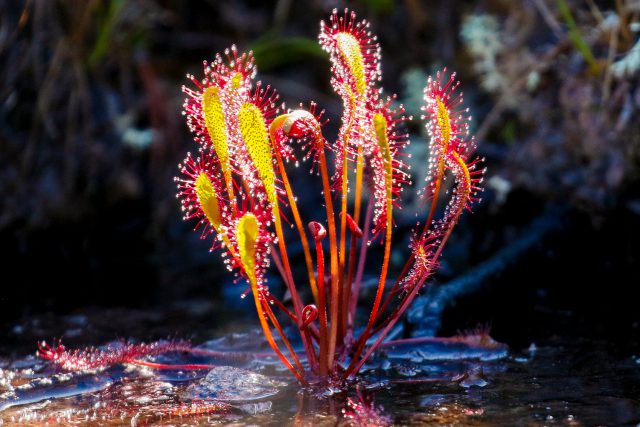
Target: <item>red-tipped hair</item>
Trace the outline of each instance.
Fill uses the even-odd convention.
[[[410,168],[400,158],[402,151],[409,143],[409,135],[400,128],[402,123],[411,118],[404,115],[405,108],[401,105],[394,109],[392,104],[396,96],[380,100],[369,108],[370,122],[373,132],[371,154],[368,158],[368,162],[375,201],[375,207],[373,221],[373,239],[387,227],[387,201],[389,197],[394,206],[400,208],[399,199],[404,186],[411,183],[409,175],[406,171]]]
[[[426,191],[426,196],[430,198],[435,188],[435,184],[437,180],[442,178],[446,164],[447,154],[454,150],[460,151],[473,143],[469,138],[469,123],[471,119],[468,113],[468,108],[463,108],[463,92],[457,92],[459,83],[456,79],[456,72],[451,73],[444,83],[447,71],[445,67],[442,72],[438,71],[434,80],[430,75],[424,91],[424,98],[425,104],[421,109],[426,113],[421,117],[427,121],[426,127],[430,137],[430,155],[427,178],[429,182]]]

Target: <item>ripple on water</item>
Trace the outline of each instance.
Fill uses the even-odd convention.
[[[533,350],[510,355],[505,346],[492,340],[467,334],[460,337],[393,342],[384,345],[371,360],[358,387],[369,400],[363,408],[384,408],[380,419],[388,418],[397,424],[472,425],[526,425],[539,426],[555,423],[563,425],[637,425],[640,421],[640,371],[636,356],[616,357],[609,347],[574,339],[538,346]],[[250,352],[253,356],[227,359],[175,352],[147,358],[151,361],[169,364],[203,363],[218,365],[209,371],[157,370],[131,365],[115,365],[99,371],[80,373],[69,373],[31,356],[15,360],[4,360],[0,370],[0,423],[2,427],[28,424],[71,425],[146,425],[163,424],[198,425],[233,423],[237,425],[288,425],[292,419],[311,420],[316,424],[339,418],[342,410],[351,411],[345,402],[358,397],[352,392],[302,398],[290,375],[284,372],[258,339],[259,333],[236,334],[206,343],[198,348],[229,352]]]

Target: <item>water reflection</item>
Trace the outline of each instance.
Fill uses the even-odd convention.
[[[0,425],[171,425],[300,425],[470,425],[634,425],[640,422],[640,367],[637,358],[616,353],[610,344],[558,338],[545,345],[520,352],[509,352],[504,345],[473,334],[444,339],[425,339],[387,343],[370,362],[361,379],[346,392],[337,390],[331,393],[303,390],[264,348],[252,332],[230,334],[197,347],[202,353],[172,352],[144,359],[159,364],[209,364],[218,366],[208,370],[160,370],[129,364],[119,364],[86,372],[66,372],[57,366],[32,355],[12,360],[0,359]],[[239,357],[214,357],[210,351],[225,352]]]

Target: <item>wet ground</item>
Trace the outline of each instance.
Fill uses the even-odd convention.
[[[114,310],[96,309],[68,316],[47,315],[6,326],[9,339],[0,345],[0,425],[290,425],[361,425],[365,422],[399,425],[556,425],[579,426],[604,425],[638,425],[640,421],[640,353],[635,353],[635,344],[624,345],[607,341],[557,336],[520,348],[511,348],[473,333],[459,335],[454,341],[440,342],[430,340],[386,346],[366,368],[362,381],[347,392],[304,393],[274,359],[265,354],[258,335],[251,335],[251,322],[220,328],[207,303],[184,303],[165,310]],[[168,337],[177,339],[188,338],[200,349],[251,354],[248,358],[234,358],[172,352],[142,359],[159,363],[192,363],[217,365],[209,370],[158,370],[130,364],[119,364],[87,372],[71,373],[35,356],[37,340],[60,338],[69,349],[91,345],[121,345],[113,337],[150,340]]]

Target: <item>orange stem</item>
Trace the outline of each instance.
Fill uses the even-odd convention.
[[[356,363],[352,363],[353,367],[350,365],[344,377],[347,377],[358,371],[379,345],[410,305],[417,294],[419,290],[430,275],[430,270],[416,283],[398,307],[385,321],[386,325],[373,344],[368,349],[364,356]],[[444,237],[440,243],[436,252],[435,252],[433,260],[436,261],[440,255],[464,207],[462,203],[449,223],[447,231]]]
[[[356,346],[356,351],[350,364],[346,371],[347,378],[353,370],[363,350],[367,340],[371,336],[370,332],[377,317],[378,310],[381,302],[388,270],[390,255],[392,227],[392,219],[388,215],[386,230],[384,255],[382,268],[374,303],[366,328],[360,337]],[[386,203],[390,204],[391,200]]]
[[[471,180],[469,172],[464,160],[458,153],[452,152],[452,159],[460,168],[462,175],[457,175],[456,178],[458,185],[463,185],[463,199],[457,203],[455,212],[448,221],[447,225],[447,229],[443,237],[440,241],[432,259],[434,264],[438,259],[462,213],[470,196],[471,190]],[[411,289],[394,312],[385,321],[386,325],[377,338],[375,342],[371,345],[362,359],[356,363],[352,363],[346,373],[346,377],[358,371],[383,340],[391,329],[404,313],[411,303],[427,279],[431,275],[429,270]],[[445,160],[442,160],[442,166]],[[439,185],[435,188],[439,189]]]
[[[313,262],[311,258],[311,252],[309,249],[309,244],[305,230],[298,210],[298,206],[289,182],[289,177],[285,168],[279,151],[276,149],[272,151],[275,155],[278,166],[289,204],[298,232],[304,253],[304,257],[307,268],[307,273],[309,277],[309,282],[315,303],[318,304],[318,290],[316,283],[315,276],[313,272]],[[284,123],[285,114],[275,119],[269,128],[269,137],[272,147],[277,147],[278,134]]]
[[[294,282],[293,279],[292,272],[287,253],[286,248],[279,210],[276,205],[274,208],[274,213],[276,234],[278,238],[278,244],[284,271],[287,279],[285,281],[289,290],[293,304],[298,326],[306,353],[311,357],[311,355],[314,351],[313,347],[309,340],[308,334],[304,332],[305,328],[303,324],[302,307],[301,301]]]
[[[236,203],[236,198],[235,193],[233,187],[233,183],[232,178],[230,173],[228,174],[224,174],[225,184],[226,184],[226,188],[231,205],[233,215],[235,216],[236,210],[237,210]]]
[[[439,168],[435,183],[435,187],[431,204],[429,214],[423,228],[421,235],[421,237],[424,237],[432,222],[435,212],[442,182],[444,177],[445,169],[445,163],[443,159],[439,162]]]
[[[268,317],[280,336],[285,346],[291,355],[297,367],[302,374],[304,369],[296,353],[292,347],[283,330],[272,310],[269,304],[263,296],[263,304],[264,309],[267,313]],[[312,363],[312,360],[309,362]]]
[[[353,323],[349,318],[350,308],[351,304],[350,302],[353,284],[352,284],[356,260],[357,250],[357,236],[352,232],[349,253],[349,262],[346,282],[345,287],[348,291],[343,293],[344,300],[343,303],[343,313],[342,322],[345,333],[349,333],[350,329],[349,325]],[[363,181],[363,169],[364,163],[362,146],[360,146],[357,153],[356,176],[355,201],[353,219],[357,226],[360,220],[362,187]]]
[[[387,159],[386,170],[386,223],[385,244],[383,262],[378,285],[374,302],[366,328],[358,340],[356,346],[356,350],[351,363],[347,369],[346,376],[350,374],[362,352],[367,341],[370,336],[370,332],[377,318],[378,310],[381,304],[387,277],[391,250],[391,243],[393,224],[393,187],[391,166]]]
[[[323,190],[327,215],[327,220],[330,243],[331,297],[330,310],[331,323],[327,355],[328,355],[327,367],[329,371],[333,365],[336,344],[336,340],[338,321],[338,267],[337,244],[335,219],[331,195],[331,191],[327,168],[327,163],[325,153],[323,147],[318,147],[318,154],[319,166],[323,184]],[[320,141],[317,144],[322,145]]]
[[[370,224],[373,211],[373,206],[374,200],[370,198],[367,208],[363,228],[363,233],[359,255],[358,266],[354,284],[351,292],[355,297],[350,302],[349,312],[350,312],[350,323],[349,327],[353,332],[353,326],[355,323],[355,318],[357,310],[357,302],[358,297],[366,260],[368,245],[369,224]]]
[[[348,195],[348,160],[346,151],[347,143],[345,137],[345,151],[343,159],[342,172],[341,206],[340,227],[339,269],[338,298],[338,317],[336,317],[336,323],[338,327],[336,331],[336,341],[343,342],[343,338],[345,334],[345,328],[346,324],[342,321],[347,317],[342,315],[346,310],[344,303],[344,294],[349,292],[344,288],[346,287],[344,273],[346,257],[346,234],[347,226],[346,222]]]
[[[313,269],[313,263],[306,233],[297,206],[296,201],[291,188],[282,158],[278,152],[274,150],[280,173],[285,189],[288,200],[301,241],[305,258],[305,261],[308,273],[311,290],[316,304],[318,304],[318,290]]]
[[[250,279],[251,287],[254,298],[256,309],[265,338],[272,349],[283,363],[294,375],[298,380],[304,383],[305,382],[300,372],[295,368],[292,365],[286,357],[282,354],[272,335],[266,318],[263,309],[257,284],[254,279]]]
[[[429,213],[420,236],[420,240],[425,236],[433,220],[437,206],[441,186],[445,170],[444,166],[444,161],[441,161],[435,183],[435,187]],[[385,300],[378,314],[378,317],[382,316],[388,307],[397,291],[399,285],[408,272],[415,258],[413,253],[411,253],[398,277],[395,282],[389,294]],[[377,327],[374,331],[375,334],[381,327]]]
[[[342,322],[343,317],[342,313],[348,308],[343,305],[344,301],[343,294],[350,292],[346,289],[344,273],[346,254],[346,221],[348,198],[348,155],[349,137],[355,120],[356,112],[356,102],[354,97],[348,98],[349,108],[344,111],[349,113],[346,130],[343,134],[343,141],[342,148],[343,152],[342,169],[341,203],[340,226],[340,237],[338,281],[338,296],[336,317],[332,317],[331,340],[334,344],[332,354],[334,353],[337,341],[343,342],[346,324]],[[336,328],[333,327],[335,318]]]

